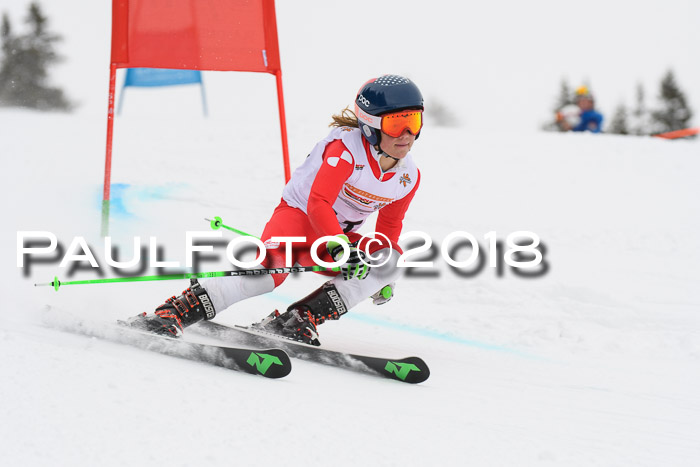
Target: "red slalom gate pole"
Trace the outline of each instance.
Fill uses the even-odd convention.
[[[111,173],[112,150],[114,115],[114,107],[116,80],[116,71],[117,67],[115,63],[110,63],[109,91],[108,102],[107,129],[106,146],[105,167],[102,209],[101,235],[104,237],[108,235],[109,229],[109,220]]]
[[[277,70],[275,74],[276,78],[278,99],[279,115],[280,120],[284,167],[285,184],[287,183],[291,177],[291,172],[290,167],[287,134],[283,94],[281,70]]]

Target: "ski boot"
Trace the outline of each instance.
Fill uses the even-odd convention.
[[[337,320],[342,315],[347,312],[347,308],[335,286],[329,281],[306,297],[293,304],[282,314],[277,309],[259,323],[253,324],[253,328],[280,335],[293,340],[316,346],[320,346],[317,327],[327,320]]]
[[[180,296],[168,298],[165,303],[156,309],[153,315],[149,315],[145,312],[124,322],[128,326],[156,334],[171,337],[178,337],[182,335],[185,327],[200,321],[213,319],[216,313],[211,300],[206,291],[198,282],[196,278],[191,278],[189,288],[183,291]]]

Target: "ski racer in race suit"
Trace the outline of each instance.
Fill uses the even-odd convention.
[[[290,252],[293,265],[313,265],[311,246],[319,237],[334,236],[349,243],[349,255],[340,272],[330,273],[336,276],[306,297],[293,304],[282,314],[276,311],[254,326],[302,342],[319,345],[317,326],[328,319],[336,319],[370,296],[376,305],[386,303],[393,295],[394,284],[400,273],[397,263],[401,250],[398,244],[404,217],[420,183],[420,173],[413,160],[410,151],[422,128],[423,98],[417,86],[409,79],[396,75],[385,75],[365,83],[356,96],[354,113],[347,109],[333,117],[331,132],[315,146],[303,164],[296,169],[283,191],[282,198],[260,236],[266,247],[266,257],[260,267],[271,268],[284,267]],[[204,319],[212,319],[216,313],[244,299],[270,292],[286,279],[287,274],[211,278],[201,285],[193,278],[190,287],[179,296],[170,298],[151,315],[140,315],[132,319],[133,325],[164,335],[180,335],[185,327]],[[331,240],[318,248],[318,257],[325,261],[338,261],[345,251],[340,241]],[[357,231],[375,210],[378,214],[375,231],[385,235],[374,240],[358,243],[361,237]],[[273,241],[274,237],[305,237],[305,241],[291,243],[291,252],[287,251],[288,243]]]

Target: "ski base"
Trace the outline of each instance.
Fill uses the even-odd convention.
[[[225,341],[230,341],[252,346],[272,346],[279,347],[285,351],[292,357],[396,380],[412,384],[424,382],[430,375],[430,370],[426,363],[419,357],[410,357],[399,359],[393,359],[353,354],[331,350],[302,343],[277,335],[242,326],[228,326],[210,321],[205,321],[188,329],[187,332],[196,332]]]

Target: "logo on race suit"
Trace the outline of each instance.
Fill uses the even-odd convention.
[[[355,194],[346,187],[345,189],[344,187],[344,194],[349,198],[361,204],[366,206],[371,205],[372,201],[361,197]]]
[[[374,203],[390,203],[394,201],[394,198],[381,197],[353,186],[345,182],[342,193],[348,198],[364,206],[368,206]]]
[[[355,163],[354,162],[352,157],[349,152],[345,151],[341,154],[341,156],[340,157],[332,156],[326,158],[326,163],[332,167],[337,167],[337,166],[341,160],[343,160],[351,164]]]
[[[265,248],[268,249],[278,249],[280,246],[280,242],[273,242],[270,240],[266,240],[264,243]]]
[[[375,211],[381,209],[387,205],[389,203],[377,203],[374,207]]]
[[[364,169],[364,165],[358,164],[355,165],[355,170],[362,170]]]
[[[409,184],[413,183],[412,182],[408,173],[405,173],[400,177],[399,182],[400,183],[405,187]]]

